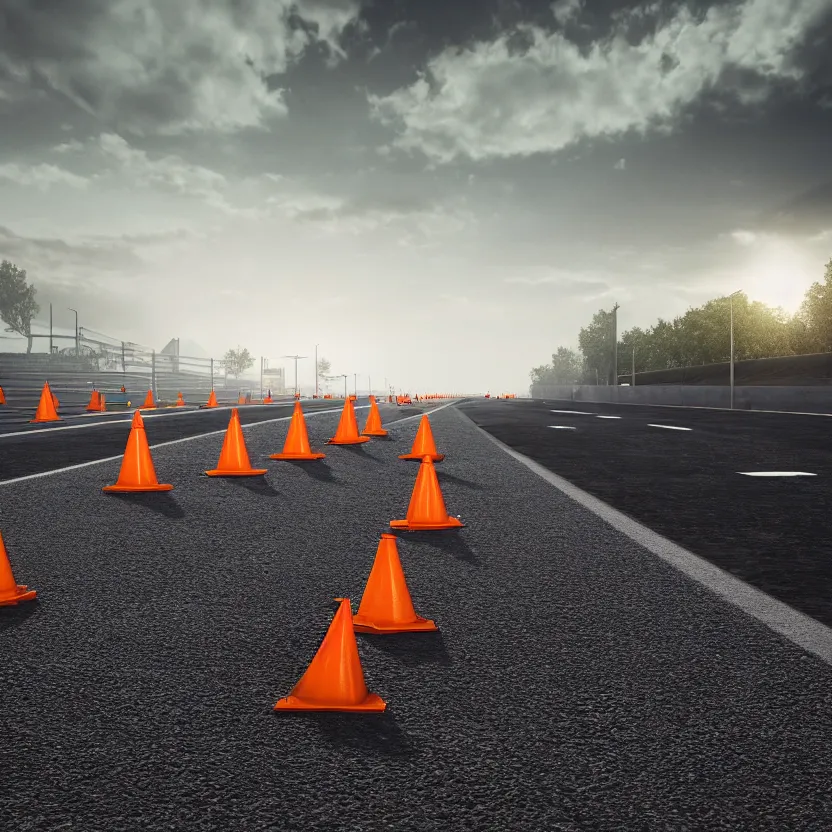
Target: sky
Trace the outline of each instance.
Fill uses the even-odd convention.
[[[619,328],[646,327],[739,288],[755,299],[793,311],[832,255],[832,0],[736,0],[732,2],[624,2],[620,0],[33,0],[2,0],[0,18],[0,258],[13,261],[36,286],[43,321],[52,302],[55,326],[72,332],[76,308],[82,328],[160,349],[174,336],[217,357],[238,345],[294,372],[285,355],[300,354],[299,383],[312,383],[315,344],[336,372],[414,392],[526,392],[530,368],[547,362],[558,345],[577,346],[578,331],[597,310],[619,304]]]

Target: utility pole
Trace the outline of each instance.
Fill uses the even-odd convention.
[[[618,384],[618,354],[617,331],[617,310],[620,308],[618,303],[616,303],[612,311],[613,319],[613,384],[617,386]]]
[[[262,402],[263,396],[263,390],[264,362],[265,360],[263,356],[261,356],[260,367],[260,399]]]
[[[49,308],[49,347],[50,357],[53,352],[53,307],[50,301]]]
[[[728,296],[730,308],[730,396],[730,408],[734,409],[734,327],[733,304],[733,297],[740,293],[741,289]]]
[[[318,353],[318,348],[319,344],[315,344],[315,397],[318,398],[319,388],[319,376]]]
[[[354,376],[354,393],[357,397],[357,373],[355,373]]]
[[[296,395],[298,391],[298,367],[297,363],[299,359],[304,359],[308,356],[292,355],[285,355],[282,357],[292,358],[295,362],[295,380],[294,391]]]
[[[632,360],[631,381],[631,386],[635,386],[635,346],[633,346],[632,355]]]
[[[78,326],[78,313],[75,309],[67,308],[75,313],[75,330],[76,352],[77,357],[80,353],[79,333]]]

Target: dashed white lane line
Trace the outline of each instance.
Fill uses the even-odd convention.
[[[668,425],[656,424],[648,424],[649,427],[668,429],[673,430],[690,431],[693,429],[688,427]]]
[[[814,473],[797,471],[761,471],[759,472],[736,472],[740,475],[758,477],[786,477],[809,476],[818,476]]]
[[[580,411],[570,410],[549,410],[553,413],[575,415],[594,415],[593,413]]]
[[[619,419],[623,418],[621,416],[609,415],[601,415],[599,414],[595,416],[600,419]]]
[[[457,413],[488,440],[563,493],[666,562],[801,648],[832,665],[832,629],[748,584],[657,533],[545,468],[538,463],[509,447],[474,423],[464,412],[457,409]]]
[[[574,426],[552,425],[547,426],[552,429],[573,430],[577,430]]]

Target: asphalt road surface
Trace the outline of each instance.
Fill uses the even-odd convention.
[[[832,627],[832,418],[827,416],[562,402],[551,400],[518,400],[494,403],[466,402],[463,411],[483,428],[503,442],[647,526],[774,597]],[[748,473],[799,472],[816,476],[748,476]]]
[[[502,451],[453,406],[431,415],[437,445],[448,457],[437,466],[448,509],[468,525],[459,532],[401,536],[399,550],[417,611],[438,622],[440,634],[357,637],[368,686],[389,703],[384,715],[273,713],[273,704],[290,690],[310,662],[331,619],[332,598],[346,595],[356,609],[382,532],[406,511],[418,466],[396,459],[413,442],[417,419],[391,425],[391,439],[353,448],[326,446],[327,459],[313,466],[270,461],[265,481],[217,480],[200,475],[216,462],[222,437],[206,435],[153,450],[158,478],[175,486],[169,494],[114,496],[100,490],[118,476],[118,459],[0,486],[0,523],[18,580],[39,590],[38,604],[0,610],[0,818],[13,830],[421,830],[828,830],[832,804],[828,763],[832,737],[832,667],[691,580]],[[288,422],[250,424],[245,435],[253,462],[281,447]],[[337,412],[308,418],[311,445],[320,447],[336,428]],[[537,405],[493,402],[493,414]]]
[[[123,454],[135,408],[125,412],[87,414],[66,418],[64,422],[19,425],[0,433],[0,481],[16,478]],[[208,433],[224,431],[227,427],[232,406],[224,406],[213,409],[165,409],[142,412],[149,443],[153,445]],[[294,402],[271,405],[237,405],[242,426],[290,417],[294,406]],[[320,411],[340,411],[344,401],[333,400],[303,401],[304,414]],[[369,407],[365,400],[357,400],[355,404],[359,420]],[[392,408],[394,414],[409,415],[414,411],[403,408]]]

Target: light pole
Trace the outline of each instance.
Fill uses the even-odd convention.
[[[318,398],[319,388],[319,380],[318,357],[317,359],[318,352],[318,348],[319,344],[315,344],[315,397]]]
[[[616,303],[612,310],[613,318],[613,362],[614,366],[613,373],[613,384],[617,386],[618,384],[618,363],[617,328],[617,310],[620,308],[618,303]]]
[[[347,382],[348,374],[336,374],[336,375],[332,377],[343,377],[344,381],[344,395],[345,401],[347,398]]]
[[[69,311],[73,311],[75,314],[75,330],[76,352],[77,357],[80,353],[79,335],[78,322],[78,312],[74,309],[68,308]]]
[[[294,355],[285,355],[281,357],[293,358],[295,362],[295,378],[294,391],[296,395],[298,392],[298,380],[297,382],[298,374],[298,367],[297,363],[299,359],[304,359],[308,356]]]
[[[734,409],[734,327],[733,304],[733,297],[741,293],[742,289],[737,291],[728,296],[730,308],[730,408]]]
[[[357,373],[355,373],[354,376],[354,394],[357,398]]]

